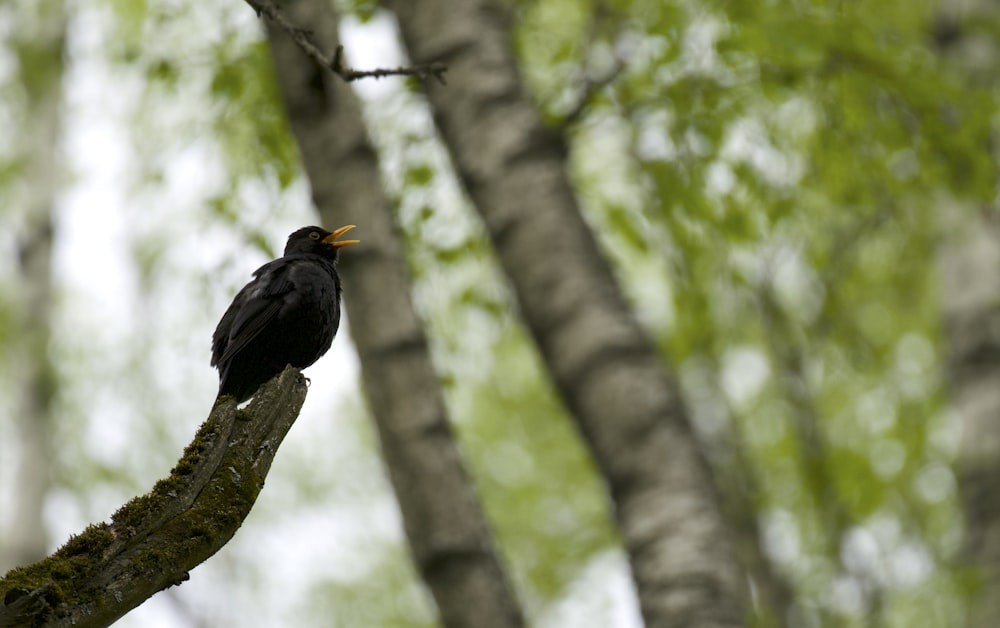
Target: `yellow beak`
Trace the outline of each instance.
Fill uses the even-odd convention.
[[[337,241],[338,238],[347,232],[356,227],[356,225],[346,225],[335,230],[328,236],[322,240],[323,243],[333,247],[337,248],[357,244],[361,241],[356,239]]]

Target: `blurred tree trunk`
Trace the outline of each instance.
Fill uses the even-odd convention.
[[[62,113],[64,56],[67,19],[63,0],[44,0],[31,5],[19,21],[22,25],[10,43],[16,54],[28,113],[19,138],[24,157],[23,170],[24,190],[23,229],[17,238],[20,285],[14,342],[10,353],[12,374],[16,379],[17,400],[13,403],[18,456],[14,490],[15,497],[8,531],[0,545],[0,573],[13,566],[32,562],[46,556],[48,543],[43,516],[44,503],[51,484],[51,408],[56,391],[55,376],[48,354],[52,285],[51,262],[53,239],[53,212],[60,174],[58,148]]]
[[[947,365],[952,405],[961,420],[961,436],[958,460],[956,464],[966,529],[966,554],[969,561],[980,568],[981,585],[971,609],[969,625],[978,628],[1000,626],[1000,501],[996,497],[996,488],[1000,483],[1000,292],[1000,227],[986,215],[969,212],[956,224],[951,226],[940,255],[946,333],[949,347]]]
[[[941,275],[945,333],[947,339],[946,364],[951,403],[959,418],[961,434],[956,470],[965,524],[965,560],[978,569],[979,585],[969,609],[967,625],[973,628],[992,628],[1000,625],[1000,502],[996,497],[996,488],[1000,483],[1000,224],[994,207],[961,205],[942,209],[943,238],[938,254]],[[1000,63],[996,41],[985,26],[998,23],[997,4],[978,0],[963,2],[943,0],[934,25],[933,39],[943,57],[974,84],[993,88]],[[983,149],[988,151],[993,138],[982,137]]]
[[[374,152],[366,132],[357,97],[345,82],[304,55],[284,30],[270,22],[268,32],[283,97],[311,184],[314,201],[326,225],[358,224],[361,247],[342,257],[340,264],[351,333],[361,360],[363,380],[416,565],[435,597],[444,626],[475,628],[523,626],[522,614],[502,568],[473,485],[454,442],[423,328],[412,302],[402,244],[393,221]],[[290,22],[307,27],[323,48],[332,51],[338,42],[337,17],[329,0],[299,0],[283,4]]]
[[[623,295],[583,218],[566,172],[566,148],[562,138],[545,128],[522,83],[512,47],[513,35],[508,4],[494,0],[388,0],[385,4],[396,13],[405,43],[415,63],[444,62],[449,66],[447,86],[427,83],[427,93],[439,130],[468,193],[482,215],[502,265],[515,290],[522,313],[562,397],[576,419],[607,481],[639,594],[640,605],[647,627],[742,626],[745,618],[744,579],[733,552],[710,476],[671,378],[664,371],[657,352],[626,305]]]

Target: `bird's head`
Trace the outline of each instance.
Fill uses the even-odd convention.
[[[355,228],[355,225],[347,225],[330,232],[315,226],[304,227],[294,232],[289,236],[284,251],[284,255],[300,253],[310,253],[335,258],[339,248],[359,243],[359,240],[338,240],[338,238],[351,229]]]

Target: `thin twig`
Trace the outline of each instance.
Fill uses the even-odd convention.
[[[595,78],[587,77],[581,90],[580,97],[571,109],[567,112],[559,123],[560,128],[565,129],[576,123],[583,115],[591,104],[595,95],[616,80],[621,74],[625,67],[624,63],[616,58],[612,68],[602,76]]]
[[[338,45],[332,58],[328,56],[310,39],[311,31],[298,27],[289,21],[271,0],[245,0],[255,11],[258,17],[264,16],[285,30],[306,55],[322,66],[327,68],[348,83],[363,78],[380,78],[390,76],[414,76],[424,80],[430,77],[437,79],[442,84],[446,83],[444,75],[448,67],[441,63],[420,64],[408,67],[386,68],[378,68],[371,70],[356,70],[349,67],[344,63],[343,46]]]
[[[616,53],[614,57],[612,67],[602,75],[592,78],[587,71],[588,59],[583,60],[584,83],[580,91],[580,95],[577,101],[567,112],[557,126],[564,131],[577,122],[583,115],[591,104],[594,96],[600,91],[615,81],[622,73],[625,68],[625,61]],[[605,2],[598,2],[595,6],[588,24],[585,36],[587,43],[587,49],[591,49],[594,43],[598,40],[600,29],[604,21],[611,17],[611,10]]]

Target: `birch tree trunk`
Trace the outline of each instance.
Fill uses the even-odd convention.
[[[340,261],[351,333],[360,357],[364,385],[378,429],[385,460],[399,503],[413,556],[436,601],[445,626],[459,628],[501,628],[523,626],[522,613],[502,569],[475,490],[455,445],[421,322],[415,312],[402,248],[355,94],[344,81],[306,57],[284,30],[270,22],[268,32],[283,98],[323,222],[328,225],[357,224],[362,245]],[[336,16],[328,0],[298,0],[283,4],[283,11],[293,24],[308,26],[315,40],[331,52],[338,41]]]
[[[441,61],[449,66],[447,86],[427,83],[427,94],[439,129],[461,179],[483,219],[519,301],[521,311],[563,399],[575,417],[607,481],[639,594],[641,611],[648,627],[742,626],[745,618],[743,579],[730,544],[709,472],[689,427],[674,381],[665,373],[656,350],[627,307],[621,291],[584,220],[566,173],[566,147],[562,139],[544,126],[524,89],[511,46],[513,32],[506,4],[493,0],[387,0],[385,4],[397,15],[405,44],[414,63]]]

